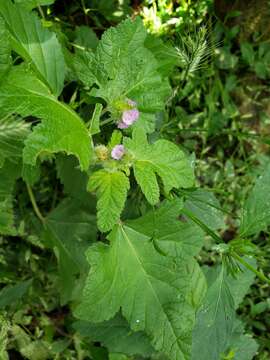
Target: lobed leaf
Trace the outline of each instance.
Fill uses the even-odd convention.
[[[129,188],[129,180],[123,172],[119,171],[110,172],[105,170],[98,170],[91,175],[88,186],[88,191],[96,191],[98,199],[97,206],[97,218],[98,226],[101,231],[109,231],[115,224],[120,218],[121,213],[124,207],[127,195]]]
[[[130,326],[133,331],[145,331],[157,351],[163,352],[172,360],[190,359],[191,343],[191,335],[194,322],[195,310],[190,302],[190,293],[192,287],[190,283],[190,272],[186,271],[186,262],[178,262],[171,258],[162,255],[156,251],[149,237],[126,226],[116,226],[109,237],[111,245],[97,244],[88,249],[87,255],[91,268],[85,287],[82,302],[75,311],[75,315],[79,318],[93,322],[101,322],[110,318],[121,309]]]
[[[194,178],[192,166],[183,152],[174,144],[166,140],[158,140],[152,145],[149,144],[147,140],[146,135],[143,129],[138,128],[133,130],[132,139],[124,137],[124,144],[125,146],[133,156],[134,160],[133,163],[134,175],[144,194],[149,203],[153,205],[159,202],[159,189],[157,179],[157,175],[161,178],[163,183],[165,192],[167,193],[174,188],[187,187],[191,187],[193,184]]]
[[[23,67],[14,67],[5,83],[0,89],[0,108],[4,109],[6,113],[16,113],[22,116],[35,116],[43,120],[42,123],[36,126],[25,142],[25,147],[23,153],[23,163],[34,166],[39,155],[43,153],[49,153],[64,152],[75,155],[79,159],[82,170],[87,170],[89,166],[91,155],[90,136],[84,124],[78,115],[70,108],[56,99],[49,91],[45,85]]]

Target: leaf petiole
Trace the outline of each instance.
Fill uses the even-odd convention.
[[[45,219],[41,213],[39,208],[36,202],[32,189],[28,183],[26,183],[26,185],[30,200],[33,208],[36,215],[42,223],[44,226],[45,222]]]

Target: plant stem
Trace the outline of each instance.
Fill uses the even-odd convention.
[[[270,287],[270,278],[266,277],[264,273],[261,271],[259,271],[251,265],[240,256],[236,253],[235,252],[231,252],[231,256],[237,260],[240,263],[255,274],[256,274],[257,277],[264,282],[266,282]]]
[[[45,15],[41,6],[39,4],[38,6],[38,10],[43,20],[45,20]]]
[[[111,120],[113,119],[109,118],[105,120],[101,122],[100,121],[100,126],[106,125],[107,124],[113,121]]]
[[[32,189],[28,183],[26,183],[26,185],[30,200],[33,208],[36,215],[44,226],[45,223],[45,219],[41,213],[35,199]]]

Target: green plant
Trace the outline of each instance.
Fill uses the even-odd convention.
[[[269,278],[257,267],[256,258],[260,259],[259,249],[250,242],[260,231],[265,231],[270,223],[269,188],[269,166],[259,175],[242,208],[238,231],[230,242],[225,243],[218,233],[224,226],[224,214],[218,201],[210,191],[198,188],[194,172],[194,158],[186,149],[167,139],[166,122],[159,121],[172,94],[169,76],[180,63],[183,50],[178,50],[147,33],[140,18],[127,19],[106,31],[99,41],[89,29],[92,41],[84,44],[80,36],[71,42],[60,30],[42,20],[23,3],[0,0],[1,31],[0,82],[1,133],[0,233],[6,237],[1,240],[8,249],[0,259],[3,266],[3,284],[9,283],[0,291],[0,308],[2,312],[0,355],[8,359],[8,340],[13,341],[23,357],[30,359],[46,358],[138,359],[142,357],[152,359],[252,359],[257,350],[257,343],[246,335],[245,329],[236,312],[257,275],[260,281],[270,284]],[[53,327],[49,319],[40,309],[40,302],[48,314],[58,305],[55,288],[59,289],[59,299],[65,319],[65,306],[72,307],[73,315],[69,314],[65,324],[71,335],[57,326]],[[22,275],[19,282],[10,278],[9,262],[14,264],[14,256],[6,240],[8,235],[12,240],[20,235],[26,245],[18,244],[18,261]],[[212,266],[202,265],[200,254],[205,243],[205,234],[213,240],[211,251],[216,254],[216,263]],[[183,67],[191,76],[207,52],[199,55],[193,51]],[[32,289],[34,309],[18,312],[16,304]],[[46,252],[56,254],[58,272],[54,262],[47,262]],[[39,274],[38,262],[42,263],[47,272]],[[36,337],[26,331],[27,325],[31,325]],[[203,31],[201,35],[198,46],[206,40]],[[52,3],[34,2],[33,7]],[[188,86],[194,79],[184,76]],[[55,332],[66,338],[59,341]],[[29,246],[34,246],[35,251],[29,253]],[[44,287],[37,285],[37,278]]]

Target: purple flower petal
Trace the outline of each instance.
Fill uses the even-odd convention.
[[[122,122],[129,126],[131,125],[138,120],[139,116],[139,112],[138,109],[133,109],[129,110],[125,110],[122,115]]]
[[[117,125],[118,128],[120,129],[124,129],[129,127],[130,126],[126,124],[122,121],[120,121]]]
[[[125,149],[123,145],[118,145],[114,146],[114,147],[111,152],[111,157],[116,160],[120,160],[123,156],[125,152]]]

